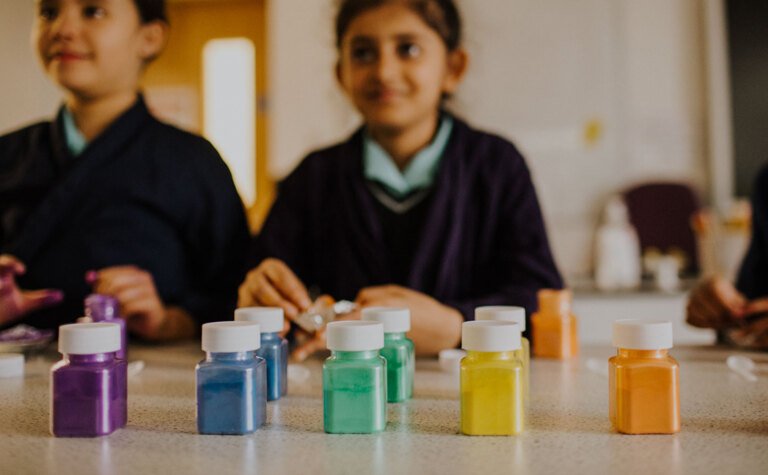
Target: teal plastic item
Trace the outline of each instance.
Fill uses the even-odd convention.
[[[384,340],[384,347],[381,351],[381,355],[386,359],[387,367],[387,402],[401,402],[412,398],[413,392],[415,365],[415,352],[413,342],[407,337],[405,333],[385,333]]]
[[[374,433],[383,431],[386,425],[387,400],[386,361],[376,349],[367,351],[332,351],[332,355],[326,360],[323,367],[324,411],[324,432],[335,434],[354,433]]]

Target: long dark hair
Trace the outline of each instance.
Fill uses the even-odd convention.
[[[424,22],[440,36],[449,52],[455,50],[460,46],[462,29],[460,14],[453,0],[340,0],[335,26],[337,48],[341,46],[343,37],[352,21],[360,15],[369,10],[391,3],[399,3],[405,5],[420,16]]]

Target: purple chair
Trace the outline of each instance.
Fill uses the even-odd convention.
[[[683,273],[689,275],[699,274],[699,265],[696,238],[691,225],[691,219],[701,206],[697,195],[689,185],[683,183],[667,182],[652,182],[633,187],[625,191],[623,196],[627,206],[630,220],[637,231],[642,252],[652,246],[663,252],[668,252],[672,248],[680,249],[686,254],[686,264]]]

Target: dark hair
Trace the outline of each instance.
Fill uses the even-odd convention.
[[[352,21],[360,15],[369,10],[391,3],[400,3],[406,6],[419,15],[426,24],[440,36],[448,50],[452,51],[458,48],[461,42],[461,21],[459,12],[453,0],[341,0],[339,5],[335,28],[337,48],[341,46],[343,37]]]
[[[149,23],[155,21],[160,21],[168,23],[168,20],[166,10],[166,0],[133,0],[136,6],[143,24]]]

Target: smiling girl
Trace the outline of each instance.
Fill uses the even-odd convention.
[[[234,307],[241,260],[248,240],[244,211],[226,166],[208,141],[157,121],[148,111],[138,86],[146,66],[163,51],[168,29],[164,0],[38,0],[32,37],[43,69],[64,93],[64,102],[54,121],[35,124],[0,138],[0,326],[23,322],[39,327],[54,327],[74,320],[82,313],[83,297],[91,291],[116,296],[130,330],[143,338],[158,340],[193,336],[200,321],[222,318]]]
[[[452,0],[348,0],[342,1],[335,25],[339,57],[336,72],[339,84],[363,118],[365,124],[345,142],[310,154],[280,186],[278,197],[255,244],[258,266],[250,272],[240,289],[239,305],[277,305],[291,318],[310,304],[307,288],[313,287],[338,299],[355,299],[360,306],[386,306],[409,307],[412,314],[411,336],[420,354],[431,354],[459,343],[462,323],[480,305],[521,305],[532,311],[536,306],[536,292],[543,287],[560,287],[562,283],[551,254],[539,206],[528,169],[516,148],[504,139],[474,129],[444,109],[444,100],[456,91],[467,68],[468,54],[462,49],[460,16]]]

